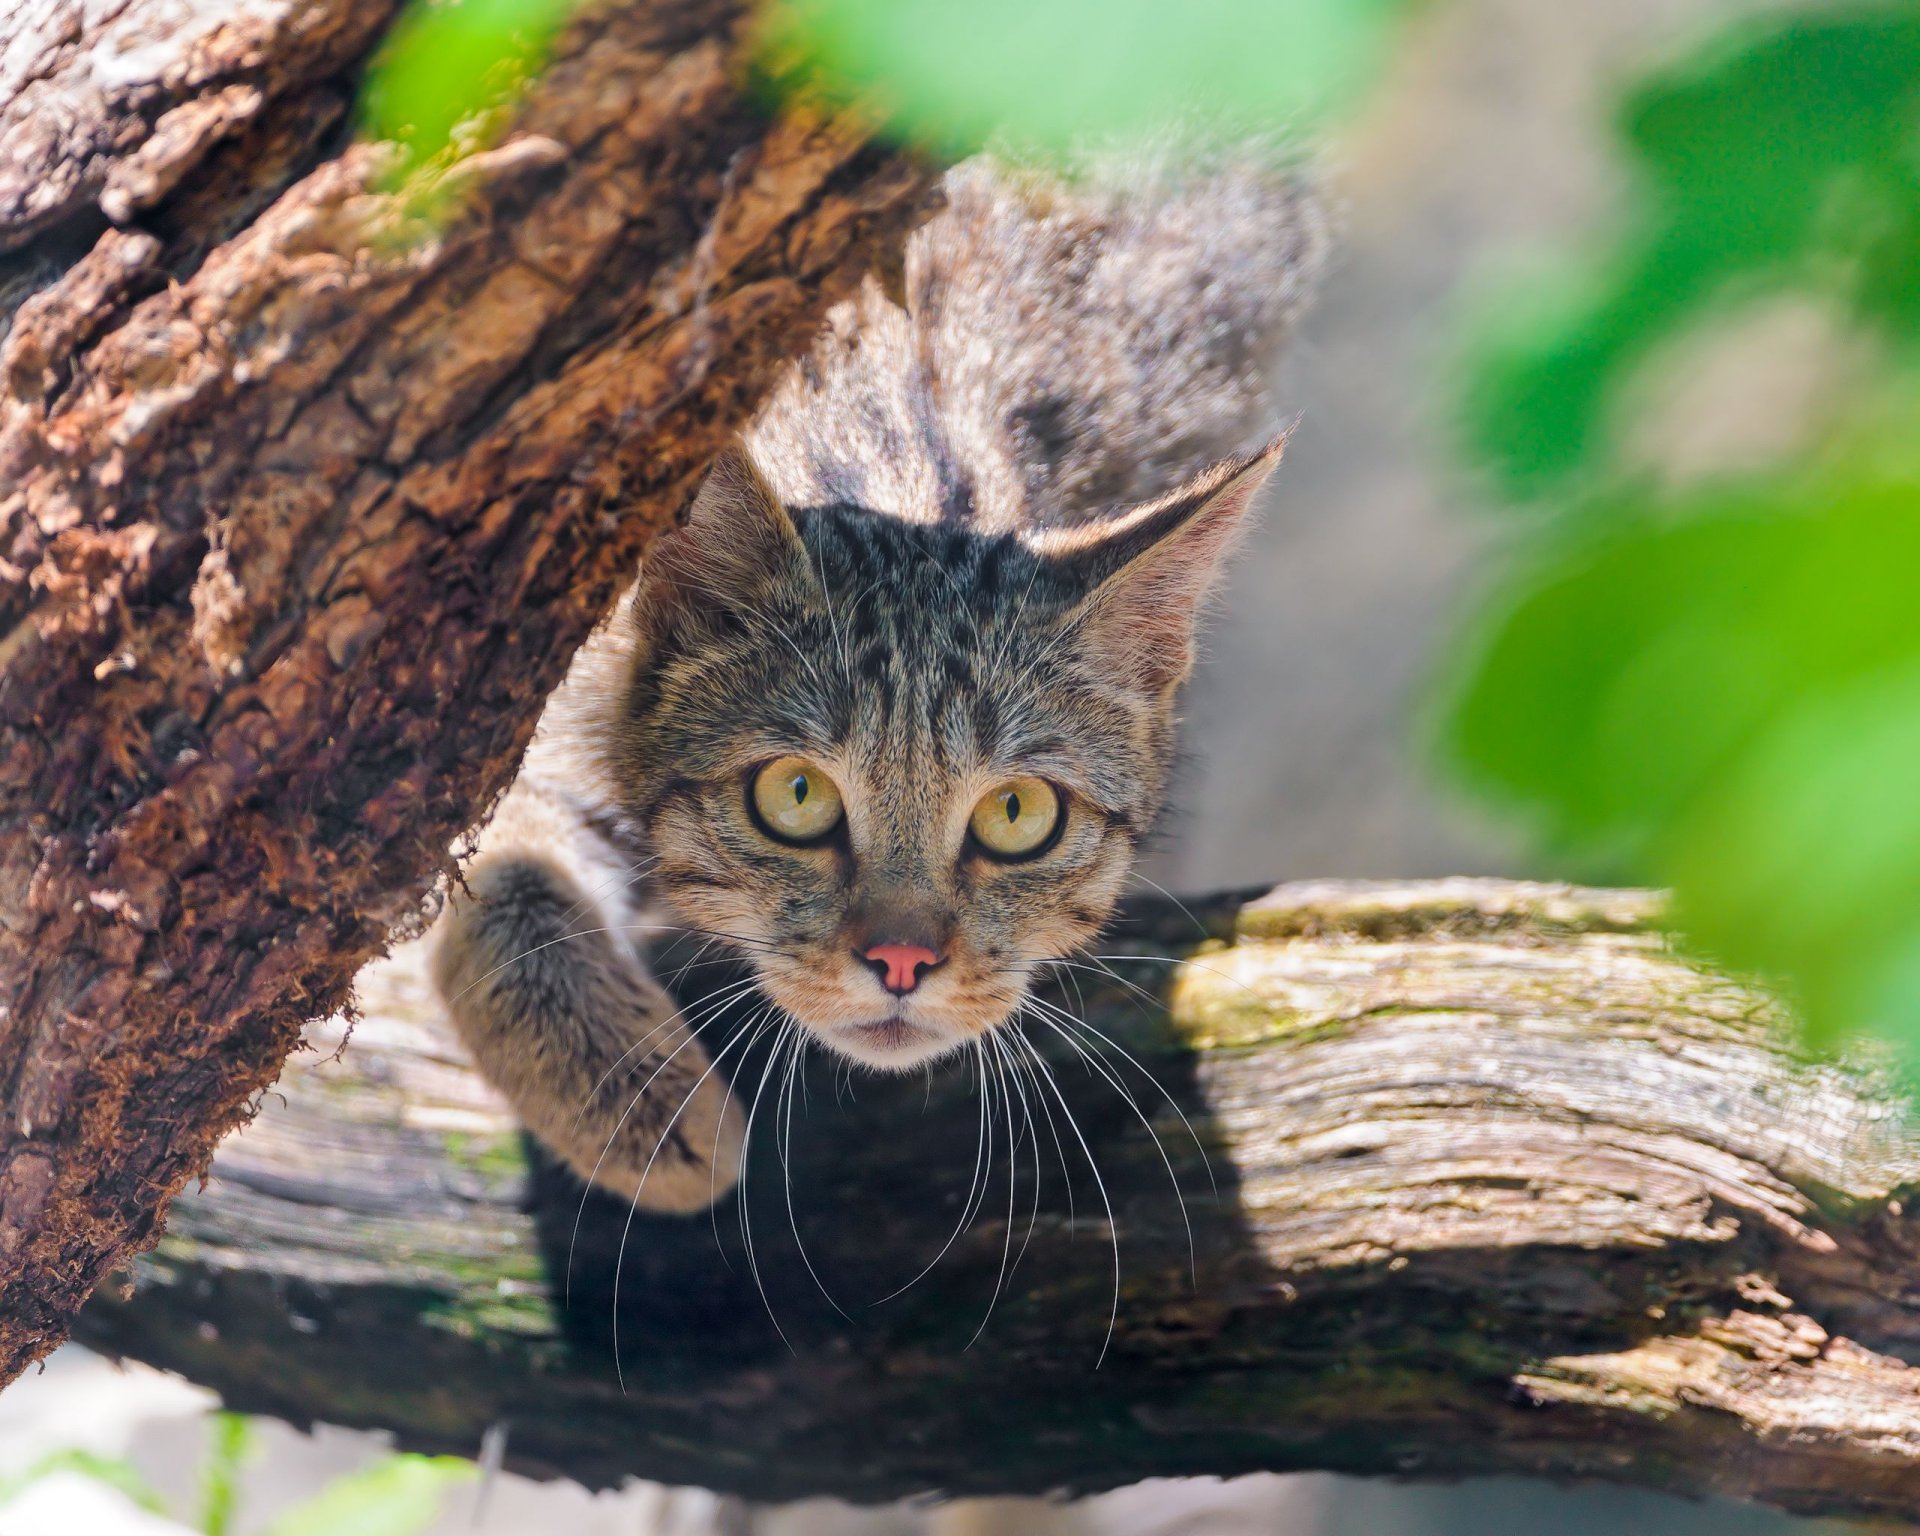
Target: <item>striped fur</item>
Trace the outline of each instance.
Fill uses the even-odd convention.
[[[909,1067],[969,1043],[1013,1015],[1038,966],[1082,947],[1106,920],[1163,795],[1172,751],[1175,695],[1191,664],[1194,620],[1282,443],[1232,454],[1253,432],[1272,432],[1259,372],[1300,305],[1325,242],[1315,205],[1296,180],[1247,160],[1178,179],[1161,170],[1067,187],[973,162],[948,175],[948,207],[909,244],[903,308],[872,287],[839,311],[736,448],[718,462],[682,527],[658,541],[622,610],[584,650],[559,694],[443,925],[437,974],[461,1036],[533,1129],[583,1174],[660,1208],[692,1209],[733,1181],[740,1123],[715,1074],[687,1098],[711,1060],[648,974],[636,935],[649,908],[747,958],[766,1000],[828,1047],[880,1069]],[[772,842],[749,813],[748,787],[757,766],[789,753],[811,757],[833,777],[847,809],[843,827],[804,849]],[[1058,843],[1029,863],[995,863],[968,841],[967,815],[983,792],[1014,773],[1048,778],[1068,808]],[[905,999],[888,995],[858,950],[896,932],[937,947],[946,959]],[[658,1074],[635,1109],[636,1075]]]

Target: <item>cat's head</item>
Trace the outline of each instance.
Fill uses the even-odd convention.
[[[963,1046],[1011,1017],[1043,962],[1068,956],[1102,927],[1161,802],[1172,756],[1174,694],[1192,666],[1196,614],[1282,446],[1213,466],[1177,493],[1088,527],[986,536],[961,524],[919,525],[852,507],[783,508],[742,449],[720,459],[684,524],[654,544],[634,607],[640,654],[616,725],[613,764],[627,808],[657,856],[653,879],[684,921],[724,938],[751,962],[764,993],[827,1045],[870,1066],[903,1069]]]

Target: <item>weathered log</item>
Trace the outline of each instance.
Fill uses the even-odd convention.
[[[52,1345],[102,1274],[155,1232],[169,1198],[273,1078],[305,1022],[340,1006],[356,973],[447,867],[447,848],[505,782],[569,656],[717,450],[833,301],[895,250],[926,194],[926,175],[841,124],[764,116],[741,89],[745,5],[733,0],[641,0],[586,9],[498,146],[453,168],[448,223],[421,229],[409,200],[377,191],[379,152],[344,141],[355,74],[394,9],[393,0],[248,0],[213,7],[133,0],[104,7],[0,5],[0,1259],[0,1383]]]
[[[984,1196],[967,1216],[982,1122],[974,1072],[847,1082],[816,1061],[805,1100],[751,1058],[735,1080],[759,1104],[745,1190],[707,1218],[638,1218],[541,1163],[442,1030],[417,968],[404,957],[370,974],[350,1042],[329,1026],[176,1215],[126,1297],[96,1302],[83,1336],[218,1387],[232,1403],[296,1419],[389,1427],[412,1446],[472,1453],[488,1426],[508,1424],[510,1465],[604,1485],[633,1474],[774,1498],[1097,1488],[1153,1475],[1304,1469],[1444,1476],[1512,1471],[1750,1497],[1788,1508],[1920,1520],[1920,1235],[1906,1209],[1920,1151],[1904,1102],[1872,1067],[1803,1059],[1765,996],[1676,955],[1644,894],[1463,882],[1284,888],[1261,900],[1137,904],[1106,950],[1118,979],[1076,970],[1061,1000],[1110,1038],[1108,1071],[1132,1092],[1171,1162],[1113,1086],[1062,1047],[1046,1052],[1080,1130],[1019,1101],[992,1100],[996,1148]],[[933,1257],[963,1227],[931,1272],[883,1305]],[[1120,1057],[1122,1047],[1153,1073],[1169,1101]]]

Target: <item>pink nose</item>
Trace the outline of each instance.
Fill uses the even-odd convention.
[[[925,946],[888,943],[879,943],[866,949],[863,956],[873,967],[887,990],[897,995],[905,995],[916,988],[921,970],[938,965],[941,957]]]

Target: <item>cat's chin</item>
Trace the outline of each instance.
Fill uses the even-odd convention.
[[[958,1032],[895,1015],[868,1022],[836,1024],[814,1032],[833,1049],[862,1065],[882,1072],[905,1072],[953,1052],[966,1042]]]

